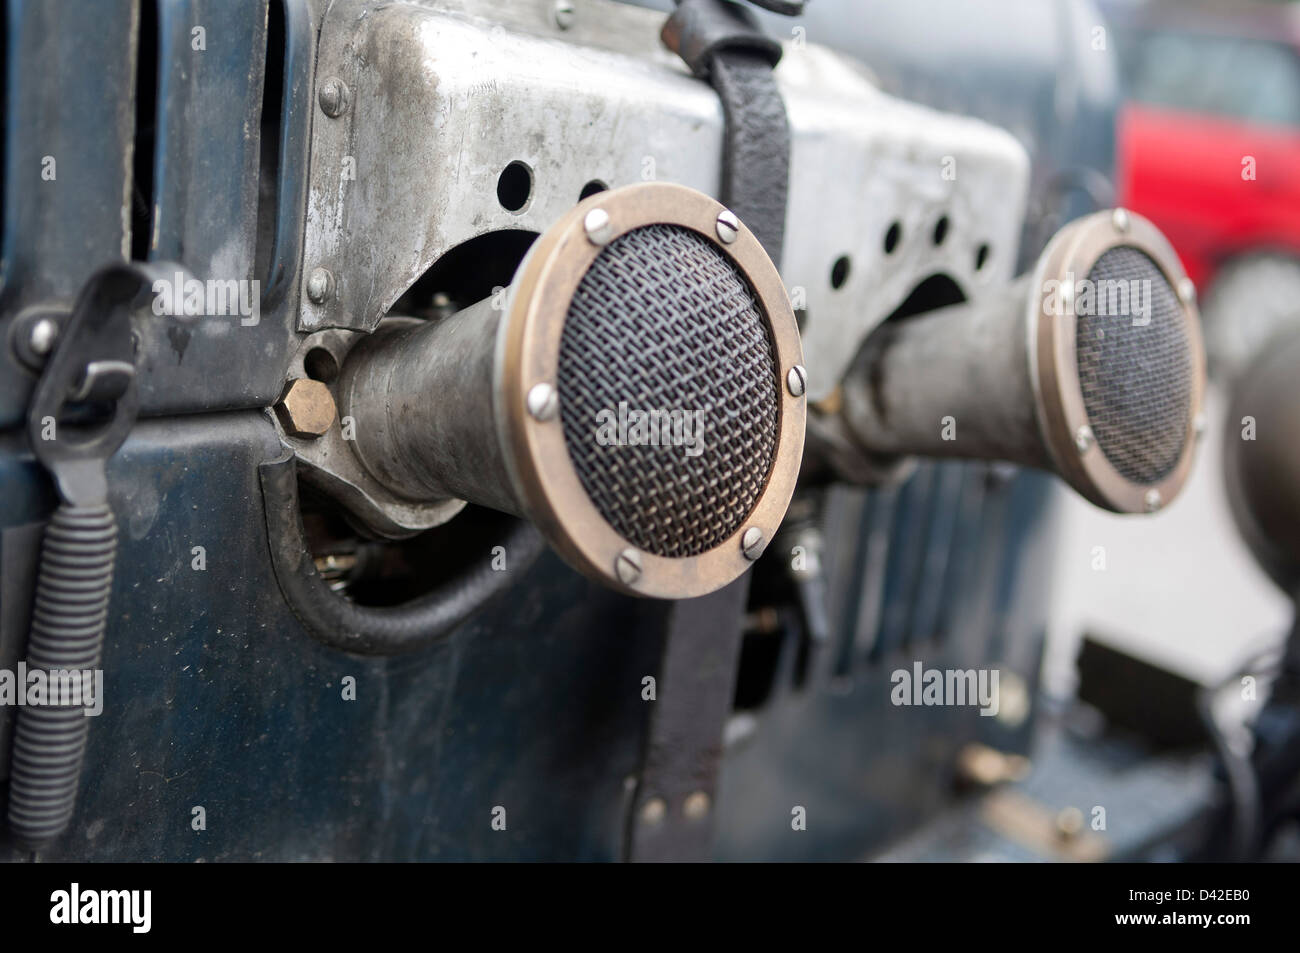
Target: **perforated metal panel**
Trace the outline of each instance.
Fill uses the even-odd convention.
[[[693,556],[709,550],[736,531],[752,510],[766,483],[776,447],[778,416],[778,374],[768,330],[749,285],[726,256],[704,237],[679,226],[651,225],[626,233],[603,250],[582,280],[567,315],[560,348],[558,384],[561,417],[566,443],[580,480],[599,512],[621,536],[642,550],[665,557]],[[647,414],[646,422],[637,429],[637,414]]]
[[[1183,312],[1175,292],[1151,258],[1136,248],[1122,246],[1110,249],[1099,258],[1088,276],[1096,293],[1091,308],[1079,305],[1076,330],[1078,371],[1089,422],[1101,450],[1122,476],[1142,484],[1156,483],[1171,472],[1181,457],[1187,437],[1193,392],[1193,358]]]

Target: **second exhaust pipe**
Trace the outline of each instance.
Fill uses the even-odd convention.
[[[1201,416],[1205,371],[1199,321],[1191,288],[1169,243],[1148,220],[1119,209],[1091,215],[1068,225],[1047,245],[1033,272],[985,300],[885,323],[868,338],[844,382],[841,418],[852,438],[871,454],[997,459],[1054,471],[1093,503],[1118,512],[1151,512],[1168,504],[1180,491],[1190,472]]]

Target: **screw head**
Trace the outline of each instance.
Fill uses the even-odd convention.
[[[642,562],[641,555],[636,549],[628,548],[621,551],[616,560],[616,572],[619,579],[626,585],[632,585],[640,578],[642,571]]]
[[[32,353],[39,356],[46,356],[52,351],[58,336],[59,330],[57,323],[51,318],[46,317],[38,320],[32,325],[29,334],[28,345]]]
[[[766,546],[766,541],[764,535],[758,527],[751,527],[745,531],[741,541],[742,551],[747,559],[756,560],[761,556]]]
[[[553,6],[553,16],[556,26],[562,30],[568,30],[573,24],[575,17],[575,11],[571,0],[556,0]]]
[[[1086,453],[1093,445],[1095,440],[1094,433],[1086,423],[1078,428],[1075,435],[1075,446],[1080,454]]]
[[[611,240],[613,232],[612,224],[608,213],[602,208],[594,208],[589,211],[584,218],[584,229],[589,241],[598,246],[603,246]]]
[[[558,411],[558,395],[556,389],[548,383],[543,382],[535,385],[529,390],[526,399],[527,410],[534,419],[543,422],[549,421],[555,417]]]
[[[1148,490],[1145,495],[1144,500],[1146,511],[1150,513],[1158,511],[1162,505],[1162,497],[1159,490],[1153,488]]]
[[[717,216],[716,229],[719,239],[725,244],[731,244],[737,239],[740,229],[740,222],[734,213],[729,210],[725,209]]]
[[[711,803],[710,795],[704,791],[696,791],[687,796],[683,804],[683,813],[689,820],[699,820],[707,816]]]
[[[347,106],[349,95],[348,87],[340,79],[332,77],[325,80],[320,89],[318,96],[318,102],[323,112],[330,118],[336,118],[342,114]]]
[[[1126,209],[1120,208],[1115,208],[1112,213],[1112,225],[1119,233],[1127,233],[1131,226],[1131,217]]]
[[[307,293],[310,300],[316,304],[322,304],[333,297],[334,287],[334,279],[332,273],[327,269],[318,267],[311,272],[307,285]]]
[[[806,391],[806,379],[807,373],[805,368],[801,365],[796,364],[792,366],[786,377],[786,381],[788,389],[791,395],[796,397],[800,397],[804,395]]]
[[[1190,278],[1185,277],[1178,282],[1177,292],[1180,299],[1184,304],[1191,305],[1196,302],[1197,295],[1195,286]]]

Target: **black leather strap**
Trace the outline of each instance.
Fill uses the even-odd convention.
[[[670,612],[650,726],[628,819],[626,858],[637,862],[709,860],[714,824],[717,776],[722,755],[724,731],[732,706],[750,572],[722,589],[704,597],[676,602]]]
[[[670,611],[653,711],[627,823],[626,858],[639,861],[707,860],[711,849],[717,782],[726,723],[732,707],[750,577],[747,573],[728,586],[706,597],[677,602]],[[790,136],[784,105],[771,72],[781,56],[781,45],[763,35],[751,10],[725,0],[683,0],[662,31],[663,39],[697,75],[711,82],[722,102],[725,118],[721,200],[750,228],[779,268],[782,250],[789,170]]]
[[[697,76],[707,79],[711,72],[711,61],[715,54],[731,50],[747,51],[763,57],[773,68],[783,55],[780,44],[763,33],[752,11],[730,0],[680,0],[678,7],[662,27],[661,38],[668,47],[679,55]]]
[[[714,55],[711,80],[722,101],[726,123],[720,200],[738,216],[754,233],[779,269],[782,257],[789,171],[790,133],[784,105],[769,66],[751,52],[725,51]]]
[[[683,0],[662,29],[663,42],[680,55],[695,74],[708,80],[718,93],[724,109],[725,136],[720,200],[750,228],[779,268],[782,256],[790,154],[790,132],[784,104],[771,71],[781,57],[781,45],[764,34],[751,10],[727,0]]]

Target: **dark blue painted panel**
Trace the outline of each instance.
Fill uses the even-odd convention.
[[[20,309],[45,301],[69,306],[81,284],[97,267],[129,255],[132,150],[137,10],[136,0],[10,0],[5,11],[4,231],[0,291],[0,429],[15,425],[21,418],[34,377],[13,358],[8,342],[9,327]]]

